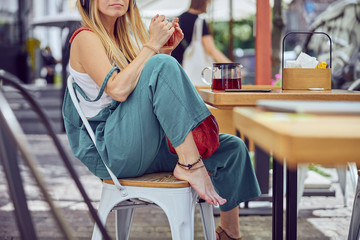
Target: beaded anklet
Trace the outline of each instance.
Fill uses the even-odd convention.
[[[202,156],[200,156],[198,160],[195,162],[194,163],[185,165],[186,164],[182,164],[179,162],[177,162],[177,166],[178,165],[182,168],[188,170],[193,170],[206,166],[204,165],[203,165],[197,168],[193,169],[192,168],[202,160]]]

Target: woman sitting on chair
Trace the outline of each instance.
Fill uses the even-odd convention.
[[[81,135],[77,132],[67,131],[70,144],[75,155],[99,178],[111,179],[98,154],[118,178],[135,177],[148,173],[172,171],[176,178],[188,181],[201,198],[211,204],[220,205],[221,226],[218,235],[218,239],[240,239],[238,212],[239,203],[261,195],[246,147],[240,138],[224,134],[219,135],[219,148],[208,158],[202,159],[194,141],[192,131],[211,114],[181,67],[173,57],[169,56],[171,52],[182,40],[183,34],[176,20],[172,23],[165,20],[165,16],[157,15],[152,19],[148,31],[144,28],[135,0],[78,0],[77,4],[83,21],[84,26],[73,34],[70,56],[70,72],[75,82],[88,97],[78,95],[81,107],[96,135],[97,151],[87,136]],[[74,114],[64,102],[63,114],[66,126],[70,124]],[[162,47],[168,40],[174,34],[174,47]],[[166,137],[171,141],[176,153],[170,152]],[[92,101],[98,94],[98,99]],[[101,87],[105,87],[103,94]]]

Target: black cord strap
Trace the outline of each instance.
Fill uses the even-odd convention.
[[[191,170],[192,168],[193,167],[197,164],[202,160],[202,156],[200,156],[197,161],[191,164],[186,164],[188,165],[182,164],[178,161],[177,164],[181,167],[187,170]]]

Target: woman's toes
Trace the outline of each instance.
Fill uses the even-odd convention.
[[[226,203],[226,199],[221,199],[219,203],[220,205],[224,205]]]
[[[207,195],[204,199],[208,204],[212,205],[213,203],[213,199],[208,196]]]

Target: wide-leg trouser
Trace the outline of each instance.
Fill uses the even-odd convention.
[[[91,120],[102,118],[107,119],[96,127],[97,146],[102,157],[114,174],[120,178],[140,176],[145,173],[164,171],[172,171],[176,165],[177,159],[176,154],[172,154],[169,150],[165,136],[167,136],[175,147],[181,144],[189,132],[201,123],[210,113],[203,101],[181,67],[174,58],[167,55],[156,55],[147,62],[143,70],[136,88],[124,103],[114,102]],[[231,210],[241,202],[259,196],[260,192],[247,149],[242,140],[232,135],[220,134],[220,147],[210,158],[202,160],[210,174],[215,188],[222,197],[227,199],[227,203],[220,209],[224,211]],[[109,178],[103,169],[97,169],[97,175],[102,178]]]

